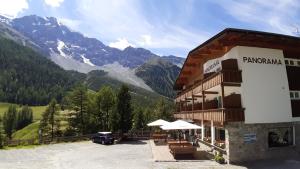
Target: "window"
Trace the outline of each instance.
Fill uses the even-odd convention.
[[[296,92],[295,91],[294,96],[297,100],[299,98],[299,94],[300,93]]]
[[[294,61],[290,60],[290,65],[294,65]]]
[[[292,92],[290,92],[290,98],[294,98],[294,93]]]
[[[285,64],[288,65],[289,65],[289,60],[285,60]]]
[[[274,128],[269,130],[268,135],[268,143],[269,147],[282,147],[286,146],[293,145],[293,128],[291,127],[283,127],[281,128]]]

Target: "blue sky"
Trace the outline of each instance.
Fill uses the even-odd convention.
[[[53,16],[59,19],[59,21],[76,31],[78,31],[89,37],[94,37],[106,44],[110,46],[122,49],[129,45],[136,47],[142,47],[150,50],[159,55],[174,55],[185,57],[190,50],[225,28],[230,27],[257,30],[291,35],[295,35],[298,27],[300,32],[300,0],[274,0],[270,1],[258,0],[241,0],[239,1],[231,0],[129,0],[0,0],[0,14],[4,14],[11,17],[20,17],[26,15],[35,14],[41,16]]]

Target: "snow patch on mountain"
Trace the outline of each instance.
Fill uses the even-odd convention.
[[[58,50],[60,55],[66,58],[70,58],[71,57],[67,55],[61,50],[64,50],[62,49],[66,47],[66,46],[64,42],[58,39],[57,42],[57,50]]]
[[[89,59],[83,56],[85,55],[83,54],[81,55],[80,55],[83,60],[83,62],[91,66],[96,66],[89,60],[91,59]]]
[[[100,70],[100,67],[96,66],[91,66],[85,63],[80,62],[71,58],[66,57],[62,57],[62,56],[56,53],[53,50],[50,52],[51,60],[66,70],[75,70],[82,73],[87,73],[93,70]]]
[[[124,67],[117,62],[115,62],[112,64],[108,64],[100,67],[96,65],[92,66],[89,64],[78,61],[71,58],[62,57],[62,56],[56,53],[52,50],[50,55],[52,61],[59,65],[66,70],[75,70],[82,73],[87,73],[93,70],[103,70],[108,73],[108,77],[109,76],[120,81],[140,87],[150,91],[153,91],[143,80],[135,75],[135,70],[127,67]]]
[[[123,66],[117,62],[112,63],[114,64],[107,64],[103,66],[99,67],[103,70],[109,73],[108,74],[108,75],[120,81],[134,85],[145,89],[151,91],[153,91],[143,80],[135,75],[135,70]]]

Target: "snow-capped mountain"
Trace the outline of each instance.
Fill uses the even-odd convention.
[[[62,24],[54,17],[41,17],[34,15],[30,15],[19,18],[11,19],[1,16],[0,17],[0,31],[5,35],[10,34],[9,35],[19,39],[23,45],[29,45],[40,52],[62,67],[67,70],[75,70],[80,72],[87,73],[93,70],[98,70],[100,69],[108,72],[108,75],[126,83],[132,84],[149,90],[153,89],[153,87],[147,85],[141,77],[136,76],[135,68],[136,69],[144,64],[149,60],[156,58],[164,60],[180,67],[182,66],[184,59],[182,58],[170,55],[161,57],[143,48],[138,48],[128,47],[123,50],[121,50],[107,46],[97,39],[87,37],[78,32],[73,31],[66,26]],[[6,30],[11,30],[8,34]]]
[[[151,58],[154,57],[159,57],[148,50],[141,48],[137,48],[129,47],[123,50],[121,50],[104,45],[102,42],[94,38],[89,38],[84,36],[80,33],[72,31],[64,25],[58,22],[56,18],[50,17],[43,18],[35,15],[30,16],[26,16],[19,18],[14,19],[9,22],[13,28],[20,32],[31,39],[42,48],[43,52],[50,54],[53,52],[67,58],[71,58],[91,66],[102,66],[108,64],[112,64],[115,62],[117,62],[124,67],[135,68],[141,65]]]

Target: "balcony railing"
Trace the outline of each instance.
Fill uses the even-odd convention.
[[[190,88],[183,90],[185,91],[180,92],[176,98],[177,101],[184,99],[185,97],[189,97],[192,96],[192,90],[196,90],[197,92],[195,93],[209,89],[222,83],[234,83],[238,84],[242,82],[242,74],[240,70],[222,70],[219,72],[217,72],[206,78],[200,83],[196,83],[195,85]],[[202,87],[203,84],[203,89]]]
[[[218,109],[198,110],[190,111],[186,111],[178,112],[174,113],[174,117],[178,119],[191,119],[197,121],[197,120],[201,121],[202,120],[218,122],[222,123],[231,122],[244,121],[245,117],[244,116],[244,109],[242,108],[220,108]]]

